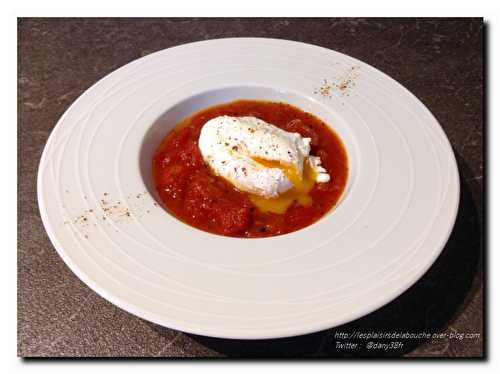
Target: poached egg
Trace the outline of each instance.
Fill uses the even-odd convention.
[[[310,156],[310,138],[304,138],[299,134],[285,131],[258,118],[250,116],[242,117],[220,116],[207,121],[203,126],[200,135],[198,144],[203,158],[215,174],[225,179],[240,190],[249,193],[250,199],[263,212],[284,213],[293,202],[306,206],[311,204],[312,200],[308,193],[314,187],[315,183],[324,183],[330,180],[329,174],[321,165],[320,157]]]

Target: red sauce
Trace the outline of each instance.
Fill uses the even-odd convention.
[[[156,188],[166,208],[176,217],[194,227],[216,234],[238,237],[266,237],[279,235],[299,230],[312,224],[332,209],[339,199],[345,187],[348,175],[348,160],[342,141],[326,124],[313,115],[288,104],[275,102],[240,100],[211,107],[196,113],[179,123],[163,140],[156,152],[153,161],[153,175]],[[202,126],[209,120],[220,115],[241,116],[254,116],[283,129],[287,131],[300,133],[304,137],[311,138],[311,155],[320,156],[323,165],[331,176],[330,183],[317,183],[310,193],[313,203],[309,206],[294,204],[283,214],[263,213],[253,206],[246,192],[240,191],[223,179],[214,175],[204,162],[197,143]]]

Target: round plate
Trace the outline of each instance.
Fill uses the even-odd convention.
[[[161,325],[201,335],[250,339],[283,337],[308,333],[340,325],[369,313],[394,299],[419,279],[439,255],[450,234],[458,211],[459,183],[456,162],[448,140],[435,118],[416,97],[391,78],[365,63],[335,51],[293,41],[253,38],[208,40],[163,50],[132,62],[110,74],[86,91],[64,114],[50,136],[41,159],[38,178],[38,200],[43,222],[53,245],[70,268],[98,294],[131,313]],[[349,159],[350,173],[346,189],[338,205],[317,223],[291,234],[261,239],[228,238],[199,231],[177,220],[162,208],[151,182],[151,155],[165,134],[182,118],[204,107],[241,98],[284,101],[319,116],[335,130],[344,141]]]

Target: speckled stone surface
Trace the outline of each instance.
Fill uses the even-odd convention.
[[[402,20],[352,19],[20,19],[18,25],[18,225],[18,356],[27,357],[107,356],[190,357],[400,357],[484,357],[483,304],[483,128],[482,35],[484,28],[481,19],[406,19]],[[272,37],[302,41],[337,50],[367,62],[396,79],[411,91],[433,112],[448,136],[456,154],[461,176],[461,204],[457,224],[445,249],[435,264],[419,282],[397,299],[374,313],[338,328],[300,337],[262,341],[225,340],[191,335],[158,326],[129,314],[96,295],[69,270],[54,250],[45,232],[38,211],[36,193],[36,173],[42,151],[50,132],[67,107],[85,90],[103,76],[134,59],[168,47],[199,40],[238,36]],[[454,333],[456,337],[436,337],[429,339],[342,339],[342,334],[357,332]],[[387,343],[398,341],[404,344],[387,350],[366,349],[367,341]],[[340,348],[337,342],[359,344],[357,349]]]

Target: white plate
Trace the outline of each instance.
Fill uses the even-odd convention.
[[[424,105],[401,85],[369,65],[338,52],[306,44],[275,39],[239,38],[204,41],[175,47],[138,59],[111,73],[86,91],[65,113],[50,136],[41,159],[38,178],[38,199],[43,222],[56,250],[72,270],[98,294],[131,313],[161,325],[193,333],[219,337],[255,339],[299,335],[340,325],[369,313],[394,299],[419,279],[439,255],[450,234],[458,211],[459,179],[453,152],[441,127]],[[348,185],[338,206],[316,224],[294,233],[265,239],[238,239],[212,235],[183,224],[154,203],[157,196],[151,184],[151,160],[154,149],[171,127],[188,114],[214,104],[240,98],[285,101],[315,114],[332,126],[345,142],[350,166]]]

